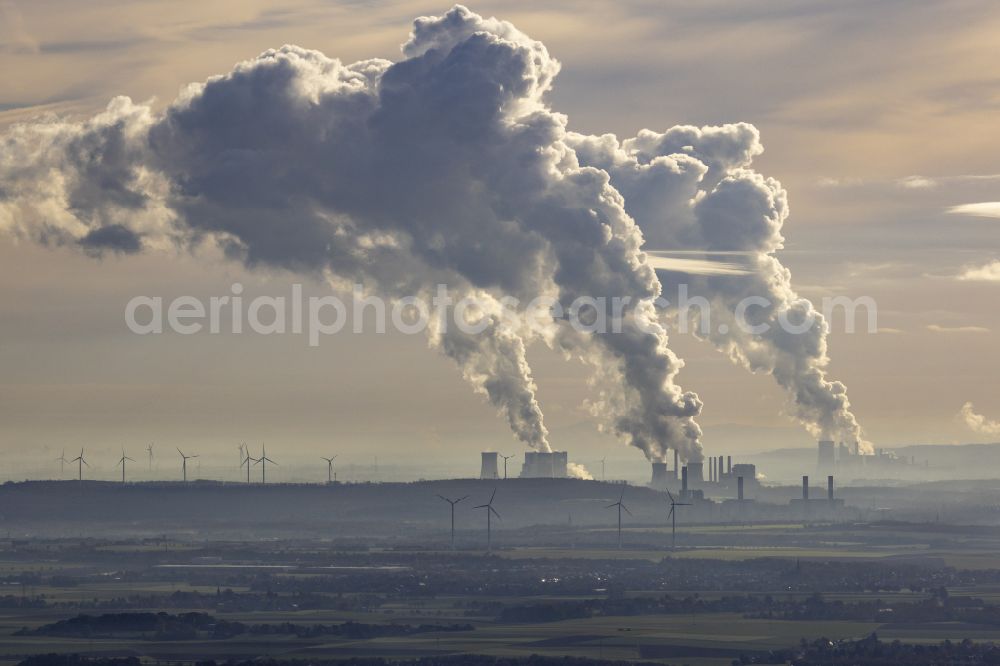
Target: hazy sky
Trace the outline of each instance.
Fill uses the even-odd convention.
[[[847,335],[835,324],[830,346],[832,377],[847,383],[855,412],[874,445],[995,440],[997,435],[973,431],[958,415],[969,400],[986,419],[1000,420],[998,331],[1000,326],[1000,204],[954,213],[952,207],[1000,200],[1000,6],[993,2],[853,1],[824,2],[657,2],[490,2],[469,4],[475,12],[504,18],[543,43],[564,66],[549,100],[577,132],[633,136],[639,129],[745,121],[759,127],[766,150],[754,166],[788,188],[791,209],[782,261],[791,269],[795,286],[814,301],[828,295],[871,296],[878,302],[881,333]],[[337,451],[347,460],[433,457],[456,450],[472,464],[481,448],[518,449],[502,419],[462,381],[451,362],[428,349],[422,336],[339,334],[313,350],[296,336],[133,336],[124,326],[124,305],[134,295],[225,295],[234,281],[245,283],[248,294],[287,294],[292,276],[251,274],[235,264],[206,265],[189,257],[150,255],[95,260],[68,249],[46,249],[0,241],[0,442],[6,449],[56,456],[63,446],[138,451],[150,440],[224,457],[243,438],[305,455]],[[44,113],[87,115],[102,109],[114,94],[168,104],[184,84],[220,73],[268,48],[291,42],[348,62],[373,57],[397,59],[415,16],[445,12],[449,5],[419,2],[96,1],[0,2],[0,129]],[[687,361],[680,383],[703,397],[706,452],[711,454],[813,444],[806,432],[782,416],[783,397],[766,377],[747,375],[704,343],[673,333],[670,345]],[[529,350],[553,445],[586,462],[608,454],[640,458],[640,454],[595,433],[585,408],[587,371],[539,347]]]

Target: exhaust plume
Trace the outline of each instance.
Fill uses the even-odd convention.
[[[371,292],[393,298],[431,296],[435,284],[446,284],[456,297],[475,296],[488,320],[485,332],[466,336],[454,326],[430,328],[430,343],[455,361],[466,380],[504,414],[515,435],[529,447],[548,451],[547,433],[524,348],[535,337],[595,367],[596,407],[613,432],[657,461],[675,447],[688,459],[700,459],[699,399],[673,381],[683,363],[672,353],[652,302],[660,294],[660,282],[641,251],[642,235],[604,171],[579,162],[567,136],[566,117],[551,110],[544,99],[560,67],[543,46],[507,23],[456,6],[444,16],[417,19],[400,61],[368,60],[346,65],[319,52],[291,46],[270,50],[224,74],[187,87],[161,114],[121,96],[88,121],[49,119],[14,127],[4,136],[0,164],[0,229],[40,243],[72,245],[92,254],[215,247],[249,267],[278,268],[323,278],[339,289],[357,281]],[[503,298],[550,298],[566,312],[580,298],[630,298],[621,313],[621,332],[580,332],[556,315],[539,331],[510,323],[498,313]]]
[[[596,137],[572,134],[570,141],[583,163],[608,171],[615,188],[624,196],[626,210],[642,228],[648,248],[741,255],[744,271],[708,270],[685,271],[682,266],[658,273],[665,286],[688,285],[691,296],[701,296],[710,302],[711,328],[701,333],[736,363],[754,373],[769,373],[788,395],[792,414],[815,438],[857,441],[862,452],[873,451],[851,410],[845,385],[827,378],[827,323],[808,300],[797,295],[791,284],[791,274],[773,254],[783,247],[782,227],[788,215],[787,194],[776,179],[764,177],[750,168],[753,158],[763,152],[757,128],[745,123],[713,127],[677,126],[662,134],[644,130],[634,138],[620,142],[613,134]],[[769,304],[746,309],[746,323],[754,327],[766,325],[767,331],[756,335],[737,324],[737,305],[749,297],[763,297]],[[782,321],[796,325],[812,322],[804,331],[790,332]]]
[[[1000,422],[991,420],[981,414],[975,413],[972,402],[966,402],[961,409],[959,415],[967,426],[973,431],[979,433],[989,435],[995,435],[1000,434]]]

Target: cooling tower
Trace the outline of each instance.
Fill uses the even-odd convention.
[[[552,453],[552,476],[556,478],[566,478],[568,475],[568,453],[565,451],[556,451]]]
[[[667,487],[669,475],[666,462],[652,462],[652,476],[650,486],[655,489],[662,489]]]
[[[546,452],[529,451],[525,453],[525,458],[520,477],[525,478],[564,478],[568,476],[568,453],[564,451]]]
[[[498,469],[498,452],[481,452],[481,479],[495,479],[499,478]]]
[[[704,485],[703,462],[688,462],[686,466],[688,477],[689,488],[694,489],[700,488]]]
[[[833,469],[835,464],[835,442],[831,440],[822,440],[818,442],[818,468],[820,472],[827,472]]]

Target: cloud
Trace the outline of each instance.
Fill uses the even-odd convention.
[[[51,119],[15,126],[4,136],[0,164],[0,230],[41,243],[120,251],[216,246],[251,268],[281,269],[324,278],[338,288],[357,282],[386,297],[431,296],[435,285],[447,284],[456,298],[475,297],[482,305],[486,330],[476,335],[433,325],[429,343],[454,361],[465,379],[505,416],[515,436],[534,449],[550,448],[525,348],[535,338],[593,367],[594,407],[609,430],[653,460],[665,460],[673,448],[687,460],[701,458],[698,395],[681,390],[675,379],[683,364],[672,351],[652,303],[661,287],[641,248],[643,236],[605,172],[579,163],[566,128],[567,118],[549,108],[546,97],[561,67],[544,46],[505,22],[457,6],[442,16],[417,18],[399,62],[375,59],[346,64],[315,51],[287,45],[236,65],[232,71],[189,86],[161,112],[120,96],[102,113],[82,121]],[[566,312],[579,297],[628,300],[621,314],[622,330],[592,333],[572,328],[565,319],[551,318],[539,331],[525,330],[501,316],[500,301],[505,298],[555,300]],[[757,148],[697,131],[719,156],[714,162],[686,161],[690,167],[715,172],[745,161]],[[691,128],[678,128],[655,141],[674,142],[679,150],[694,138]],[[736,132],[753,137],[757,131],[744,125]]]
[[[938,183],[935,179],[915,175],[903,178],[898,181],[898,184],[902,187],[908,189],[925,189],[937,187]]]
[[[929,331],[937,333],[989,333],[990,329],[978,326],[957,326],[953,327],[931,324],[926,327]]]
[[[1000,218],[1000,202],[983,202],[979,203],[972,203],[959,205],[949,208],[946,212],[950,214],[957,214],[980,217]]]
[[[995,260],[991,262],[977,267],[968,267],[955,278],[961,281],[973,281],[1000,282],[1000,260]]]
[[[973,404],[967,401],[960,410],[959,415],[970,429],[978,433],[992,435],[1000,434],[1000,422],[990,420],[980,414],[975,413]]]

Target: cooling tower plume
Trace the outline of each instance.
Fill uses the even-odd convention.
[[[990,420],[985,416],[976,412],[974,406],[971,402],[966,402],[961,409],[959,414],[961,418],[968,427],[975,432],[983,434],[992,435],[1000,434],[1000,421]]]
[[[507,23],[456,6],[444,16],[417,19],[400,61],[368,60],[346,65],[319,52],[288,46],[268,51],[224,74],[188,87],[163,113],[118,97],[100,114],[86,121],[50,120],[16,126],[5,135],[0,162],[0,229],[43,243],[71,245],[91,253],[216,248],[251,267],[276,268],[321,277],[340,289],[354,283],[385,297],[430,296],[435,284],[447,284],[455,300],[472,295],[484,306],[485,332],[466,336],[454,326],[430,328],[430,343],[455,361],[468,381],[505,415],[515,435],[534,451],[551,450],[524,347],[536,337],[595,368],[596,407],[614,433],[659,462],[674,448],[688,460],[700,460],[699,399],[674,382],[683,363],[672,353],[652,302],[660,294],[660,282],[641,251],[642,235],[603,170],[580,164],[568,139],[565,116],[551,111],[545,98],[560,67],[543,46]],[[524,304],[549,297],[567,313],[578,298],[630,299],[621,312],[622,331],[580,331],[555,315],[537,331],[501,317],[499,303],[512,297]]]
[[[659,273],[667,294],[677,294],[679,285],[686,284],[690,295],[706,298],[710,303],[711,327],[701,333],[736,363],[755,373],[769,373],[788,395],[792,415],[817,439],[861,440],[862,452],[872,452],[851,409],[845,385],[827,378],[827,325],[821,313],[792,289],[790,273],[773,254],[783,246],[782,227],[788,215],[787,196],[779,182],[751,170],[752,158],[764,151],[754,126],[743,123],[714,127],[677,126],[661,134],[644,129],[637,137],[620,142],[614,135],[592,136],[573,134],[569,139],[582,163],[606,170],[617,190],[624,196],[626,210],[642,228],[648,250],[664,249],[740,255],[743,263],[740,271],[705,270],[700,274],[676,269]],[[739,326],[736,317],[738,305],[749,297],[763,298],[769,304],[746,309],[746,326]],[[788,321],[803,331],[791,330],[781,322]]]

